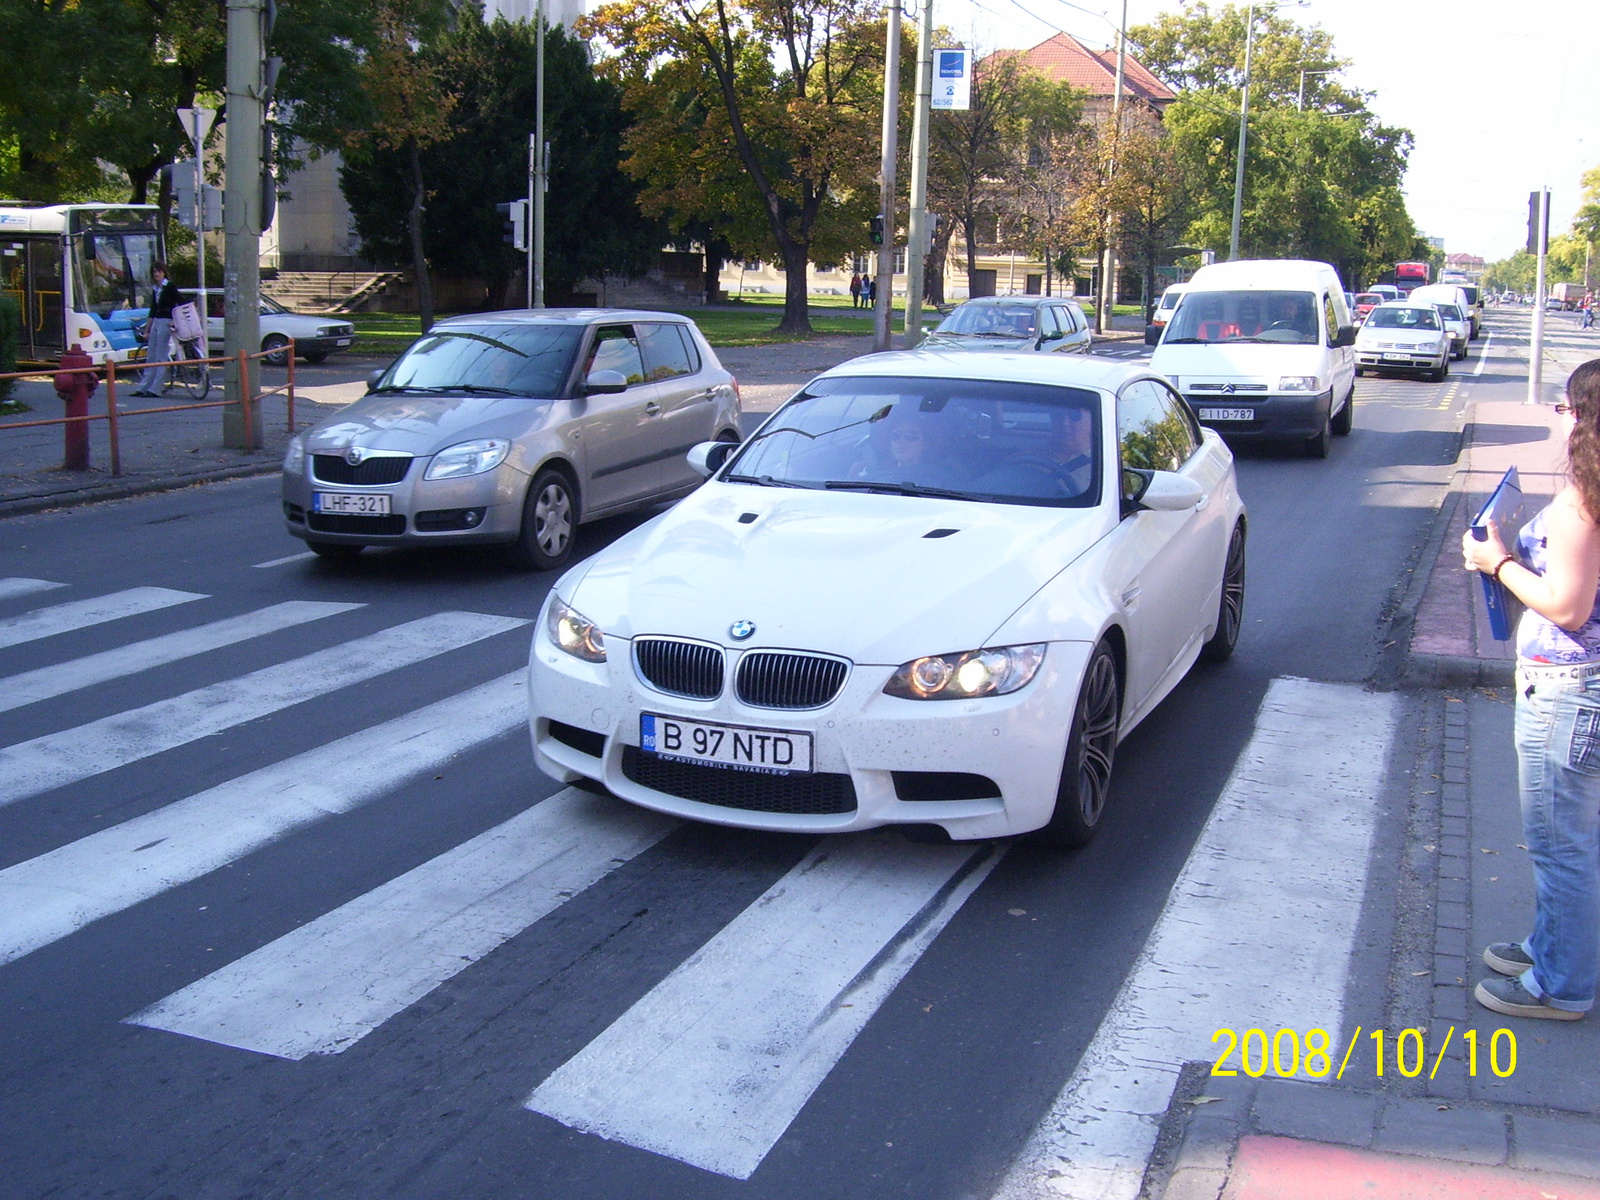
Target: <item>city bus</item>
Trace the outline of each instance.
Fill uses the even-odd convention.
[[[1394,281],[1402,296],[1407,296],[1415,289],[1429,284],[1431,272],[1430,264],[1423,262],[1402,262],[1395,265]]]
[[[13,202],[0,206],[0,293],[15,298],[23,316],[18,358],[29,364],[47,364],[58,361],[65,348],[81,349],[96,363],[143,358],[144,350],[133,330],[148,315],[153,285],[150,266],[162,256],[159,210],[155,205],[86,204],[32,205]]]

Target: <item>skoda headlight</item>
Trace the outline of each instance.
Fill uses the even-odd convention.
[[[553,598],[547,617],[547,631],[552,642],[567,653],[588,662],[599,663],[607,661],[603,633],[596,624],[557,598]]]
[[[450,479],[484,473],[500,465],[509,453],[512,444],[508,439],[492,438],[466,442],[448,447],[435,455],[424,476],[426,480]]]
[[[282,466],[283,472],[287,474],[303,474],[305,467],[305,451],[303,439],[298,435],[289,440]]]
[[[1320,390],[1316,376],[1285,376],[1280,378],[1277,389],[1282,392],[1316,392]]]
[[[884,687],[884,693],[897,697],[920,700],[955,700],[1007,694],[1018,690],[1030,682],[1044,660],[1047,644],[1042,643],[968,651],[963,653],[926,656],[902,664]]]

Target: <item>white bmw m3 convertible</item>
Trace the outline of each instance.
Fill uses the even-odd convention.
[[[1180,396],[1146,369],[1089,358],[915,351],[856,358],[817,377],[742,444],[703,443],[690,458],[710,479],[691,496],[564,574],[546,601],[530,653],[530,723],[537,764],[554,778],[687,818],[743,827],[817,833],[899,824],[963,840],[1037,831],[1064,847],[1087,843],[1102,822],[1117,743],[1179,682],[1198,657],[1226,659],[1239,637],[1244,598],[1246,517],[1229,451],[1215,432],[1202,429]]]

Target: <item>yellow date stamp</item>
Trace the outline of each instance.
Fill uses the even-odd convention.
[[[1256,1079],[1270,1073],[1281,1077],[1342,1078],[1355,1058],[1358,1071],[1370,1064],[1379,1079],[1391,1068],[1408,1079],[1420,1076],[1432,1058],[1427,1078],[1435,1079],[1448,1051],[1458,1037],[1455,1025],[1448,1026],[1435,1054],[1429,1050],[1424,1029],[1408,1028],[1395,1033],[1380,1029],[1365,1031],[1358,1025],[1340,1052],[1328,1030],[1282,1028],[1270,1033],[1260,1027],[1240,1031],[1220,1027],[1212,1038],[1213,1047],[1222,1046],[1210,1072],[1211,1076],[1236,1076],[1241,1072]],[[1509,1078],[1517,1068],[1517,1043],[1513,1030],[1501,1027],[1485,1037],[1473,1028],[1459,1034],[1467,1075],[1477,1077],[1482,1062],[1496,1077]]]

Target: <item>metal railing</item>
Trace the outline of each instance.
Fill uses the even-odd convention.
[[[88,427],[89,422],[106,421],[113,477],[122,475],[119,421],[128,417],[213,408],[238,408],[249,444],[241,448],[250,452],[261,448],[252,416],[264,398],[281,394],[286,398],[286,426],[291,437],[296,432],[295,395],[295,341],[289,340],[286,383],[256,392],[251,388],[251,365],[281,350],[250,352],[241,350],[234,356],[173,360],[167,363],[106,361],[100,366],[37,369],[0,374],[0,380],[53,379],[61,374],[98,376],[105,384],[105,412],[0,424],[0,431],[58,425]],[[119,409],[117,403],[118,369],[122,368],[134,375],[151,366],[175,367],[226,364],[237,362],[241,383],[241,400],[202,401],[152,408]]]

